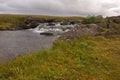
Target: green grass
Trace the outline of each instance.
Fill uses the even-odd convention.
[[[73,40],[69,42],[61,41],[59,40],[54,43],[53,47],[49,50],[44,50],[40,52],[36,53],[32,53],[27,55],[22,55],[15,58],[10,61],[6,62],[7,63],[0,64],[0,80],[120,80],[120,36],[117,36],[115,35],[110,38],[106,38],[102,36],[94,37],[88,36],[84,36],[78,39]]]
[[[11,23],[2,23],[1,22],[0,27],[1,30],[10,29],[14,28],[14,25]]]
[[[24,22],[25,18],[25,16],[23,15],[12,15],[4,14],[0,14],[0,28],[1,30],[10,29],[16,28],[17,23],[18,24],[22,24]]]
[[[84,19],[84,17],[76,16],[54,16],[42,15],[30,15],[31,17],[36,18],[49,19],[56,19],[62,21],[70,21],[68,20],[78,21]]]
[[[25,15],[14,15],[4,14],[0,14],[0,23],[6,22],[5,23],[9,22],[10,23],[23,22],[24,18],[25,20]]]

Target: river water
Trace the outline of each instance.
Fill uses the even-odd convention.
[[[0,62],[5,61],[14,57],[18,55],[25,54],[32,52],[36,52],[41,50],[45,48],[46,50],[46,48],[50,48],[50,45],[51,47],[53,42],[56,38],[56,36],[50,36],[40,35],[39,33],[35,33],[31,31],[27,30],[22,30],[24,31],[0,31]]]
[[[58,36],[68,31],[74,27],[76,25],[62,25],[48,26],[44,23],[45,24],[39,24],[36,28],[32,29],[25,30],[9,31],[0,31],[0,62],[8,60],[18,55],[27,54],[33,52],[37,52],[43,49],[49,49],[52,45],[52,44],[57,37]],[[40,35],[41,33],[48,34],[53,34],[53,36],[44,35]]]

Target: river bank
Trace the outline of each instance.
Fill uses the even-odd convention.
[[[56,41],[53,46],[50,50],[43,50],[39,52],[26,55],[18,56],[11,60],[6,63],[0,65],[0,79],[3,80],[7,80],[11,79],[12,80],[28,80],[32,79],[37,80],[61,80],[68,80],[73,79],[78,80],[76,79],[85,80],[94,80],[92,79],[99,80],[119,80],[120,78],[120,68],[120,37],[119,35],[115,35],[110,38],[106,38],[102,36],[98,36],[94,37],[90,36],[81,36],[81,38],[76,39],[69,41],[71,42],[61,41]]]

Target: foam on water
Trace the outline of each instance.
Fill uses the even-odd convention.
[[[46,26],[46,24],[39,24],[36,28],[32,29],[29,29],[29,30],[34,32],[37,33],[51,32],[61,34],[67,32],[72,28],[75,26],[73,25],[62,25],[50,26]]]

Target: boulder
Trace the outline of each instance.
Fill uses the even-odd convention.
[[[105,34],[105,36],[111,36],[109,35],[119,34],[115,29],[112,29],[108,30]]]
[[[86,24],[88,25],[83,25],[77,26],[71,30],[63,34],[60,38],[60,39],[64,40],[68,40],[78,38],[84,35],[90,35],[95,36],[99,34],[103,31],[98,25],[94,24]]]
[[[39,34],[41,35],[51,36],[55,35],[51,32],[44,32],[42,33]]]
[[[113,22],[117,24],[120,24],[120,18],[117,18],[113,19]]]
[[[108,17],[107,20],[106,24],[107,22],[107,28],[110,30],[105,34],[112,34],[110,33],[114,34],[112,33],[117,34],[115,33],[119,34],[120,32],[120,16],[117,16],[113,17]]]
[[[47,23],[52,24],[54,22],[58,22],[58,20],[56,19],[50,19],[38,18],[26,17],[26,18],[23,24],[21,24],[17,27],[24,29],[28,29],[37,27],[40,23]]]
[[[55,19],[47,19],[46,22],[48,23],[59,22],[61,22],[59,20]]]

